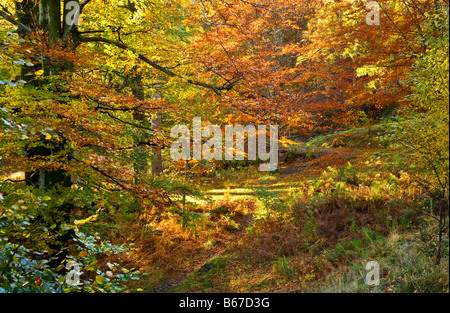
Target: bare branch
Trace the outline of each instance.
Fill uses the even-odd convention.
[[[15,19],[10,15],[5,11],[7,11],[5,7],[2,5],[0,5],[2,9],[0,11],[0,16],[4,19],[12,24],[17,26],[18,27],[24,32],[28,34],[30,34],[34,31],[31,28],[21,23]]]

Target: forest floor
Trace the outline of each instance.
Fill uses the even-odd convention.
[[[423,245],[419,238],[424,233],[413,226],[412,218],[402,213],[415,204],[411,201],[421,192],[404,171],[390,168],[400,153],[390,151],[373,140],[375,130],[369,129],[323,137],[286,149],[277,173],[261,173],[253,168],[223,171],[214,177],[199,177],[192,182],[203,194],[203,198],[188,197],[185,206],[178,205],[181,209],[166,213],[157,219],[148,218],[149,227],[158,230],[156,234],[143,234],[139,227],[126,238],[136,245],[136,252],[120,260],[143,271],[141,280],[129,284],[130,289],[145,292],[407,292],[448,291],[448,258],[439,265],[434,265],[426,254],[430,248]],[[365,283],[366,274],[365,265],[372,260],[380,261],[382,282],[379,286],[370,286]]]
[[[252,175],[234,180],[225,179],[220,181],[216,179],[206,182],[207,186],[216,186],[213,188],[204,190],[204,194],[212,201],[219,201],[225,199],[231,203],[238,201],[245,201],[251,205],[259,200],[255,194],[260,188],[270,193],[275,193],[280,200],[285,200],[296,187],[298,181],[318,174],[323,168],[322,164],[319,169],[320,160],[327,159],[328,166],[341,166],[347,163],[346,159],[356,157],[355,151],[344,152],[344,151],[329,150],[314,162],[310,162],[307,166],[299,159],[289,164],[282,164],[278,174]],[[241,260],[232,254],[233,244],[242,240],[249,231],[258,212],[254,211],[249,213],[231,233],[227,241],[220,244],[216,243],[214,248],[208,249],[207,253],[181,275],[174,278],[157,287],[154,291],[161,292],[179,292],[190,291],[191,287],[195,288],[191,291],[213,291],[207,286],[221,286],[211,278],[211,274],[215,275],[217,269],[227,269],[228,274],[235,277],[241,273]],[[254,264],[254,268],[250,269],[249,275],[260,270],[261,264]],[[245,283],[239,288],[244,288],[244,291],[255,291]],[[224,276],[226,272],[222,272],[220,281],[229,281]],[[228,292],[235,289],[224,288]],[[330,159],[330,155],[337,156]]]

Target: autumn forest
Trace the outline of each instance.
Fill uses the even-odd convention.
[[[449,293],[449,0],[233,0],[0,0],[0,293],[406,293]]]

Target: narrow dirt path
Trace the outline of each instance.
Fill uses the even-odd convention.
[[[224,253],[227,249],[227,245],[221,242],[211,250],[200,260],[188,268],[183,274],[173,278],[166,282],[153,289],[152,293],[167,293],[171,292],[174,288],[180,284],[188,277],[192,274],[196,272],[201,271],[204,266],[211,260],[219,256]],[[250,225],[254,218],[253,214],[249,214],[241,226],[240,229],[235,232],[234,236],[234,240],[238,240],[240,236],[242,236]]]

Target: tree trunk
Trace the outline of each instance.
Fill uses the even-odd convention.
[[[151,149],[153,150],[152,171],[153,176],[154,175],[161,174],[163,171],[162,158],[162,154],[161,147],[159,146],[155,146]],[[155,118],[152,119],[152,129],[157,132],[161,132],[161,116],[160,114],[156,114]]]
[[[57,42],[61,36],[61,2],[58,0],[41,0],[39,3],[39,27],[48,33],[50,41]],[[43,168],[34,172],[25,172],[26,184],[41,188],[52,188],[57,186],[62,187],[71,187],[71,180],[69,175],[64,170],[50,171],[45,171]],[[42,146],[31,148],[27,150],[27,156],[31,158],[47,158],[63,150],[65,145],[62,141],[58,143],[54,141],[41,139]],[[50,76],[57,73],[60,70],[50,67],[44,60],[42,63],[42,67],[45,76]],[[31,15],[31,12],[24,12],[24,17]],[[25,77],[26,73],[21,74]]]
[[[20,9],[20,22],[34,30],[37,25],[33,25],[32,13],[38,13],[39,28],[48,34],[50,42],[58,42],[62,36],[61,13],[61,1],[57,0],[39,0],[39,12],[32,12],[36,7],[34,1],[28,1],[16,2],[16,8]],[[59,226],[69,221],[71,209],[73,207],[71,203],[66,203],[58,207],[60,219],[54,216],[49,223],[54,223],[58,226],[53,230],[57,233],[57,238],[50,245],[51,249],[56,250],[54,254],[55,259],[48,263],[52,267],[56,268],[64,261],[67,255],[67,250],[64,248],[73,235],[73,231],[62,230]],[[37,188],[48,189],[53,189],[58,187],[67,188],[71,187],[71,178],[67,171],[62,169],[49,171],[44,168],[34,170],[34,172],[25,172],[26,184]],[[63,140],[56,141],[52,138],[49,140],[43,136],[39,139],[40,145],[27,148],[26,153],[27,157],[35,159],[48,159],[66,149],[67,143]],[[43,77],[48,76],[57,75],[61,70],[61,68],[55,67],[42,60],[41,65],[44,72]],[[36,89],[40,87],[33,81],[26,78],[31,75],[26,75],[30,70],[24,67],[21,74],[28,83],[33,85]]]
[[[149,170],[148,161],[148,156],[145,150],[146,149],[139,144],[143,142],[146,142],[149,136],[142,134],[135,137],[135,143],[136,147],[134,152],[135,156],[133,165],[135,174],[135,184],[136,184],[147,176]],[[145,96],[142,84],[142,75],[137,75],[132,78],[132,88],[134,96],[139,100],[144,100]],[[133,117],[137,124],[146,127],[148,123],[145,114],[138,112],[134,112]]]
[[[64,5],[63,9],[64,15],[63,13],[64,18],[62,22],[62,30],[63,36],[66,36],[71,28],[72,23],[76,23],[78,21],[79,11],[80,9],[79,4],[79,0],[73,1],[75,0],[64,0]],[[76,7],[68,6],[68,2],[76,3]],[[73,26],[72,29],[74,29]]]

